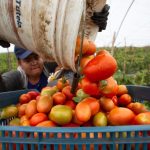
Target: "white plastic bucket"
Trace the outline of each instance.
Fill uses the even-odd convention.
[[[44,58],[44,60],[52,61],[56,61],[57,63],[61,65],[65,68],[69,68],[74,71],[76,70],[74,61],[74,57],[76,41],[80,28],[81,20],[82,13],[84,9],[85,0],[0,0],[0,38],[23,48],[32,50],[37,53]],[[89,38],[96,35],[98,30],[96,26],[94,26],[89,36]],[[105,3],[105,0],[94,0],[101,3],[97,5],[99,10],[101,10]],[[95,6],[95,10],[97,9]],[[92,1],[88,0],[86,1]]]

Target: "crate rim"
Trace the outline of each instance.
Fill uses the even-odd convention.
[[[25,126],[27,127],[19,126],[0,126],[1,131],[15,131],[22,132],[20,131],[29,132],[47,132],[56,133],[60,132],[61,133],[72,132],[76,132],[80,133],[84,132],[88,133],[93,132],[123,132],[140,131],[141,130],[142,131],[150,131],[150,125],[127,125],[125,126],[112,126],[96,127],[66,127],[68,128],[64,127],[52,127],[48,128],[42,127],[37,127]],[[139,129],[140,127],[140,130]]]

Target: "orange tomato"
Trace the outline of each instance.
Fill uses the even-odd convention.
[[[121,95],[126,94],[128,93],[128,89],[127,89],[126,85],[118,85],[118,88],[117,95]]]
[[[18,117],[20,117],[26,114],[25,113],[25,112],[27,104],[21,104],[18,108]]]
[[[103,49],[99,50],[96,54],[96,55],[109,54],[110,56],[110,54],[107,50]]]
[[[33,116],[33,115],[37,113],[37,109],[36,100],[31,100],[27,105],[25,111],[26,116],[29,118]]]
[[[148,111],[144,104],[143,104],[139,102],[134,102],[129,104],[128,103],[127,108],[128,108],[132,110],[135,114],[143,113],[144,112],[148,112]]]
[[[20,119],[20,124],[23,126],[30,126],[30,123],[28,117],[25,115],[23,115]]]
[[[134,120],[134,123],[138,125],[150,125],[150,112],[143,112],[145,113],[141,113],[136,116]]]
[[[96,51],[96,46],[94,42],[90,40],[88,40],[89,44],[88,45],[88,50],[83,54],[88,55],[93,55]]]
[[[91,115],[94,115],[99,112],[100,108],[100,105],[99,100],[95,99],[97,98],[90,97],[88,97],[86,98],[81,101],[81,103],[85,103],[89,105],[91,110]]]
[[[56,105],[60,104],[64,104],[66,100],[66,98],[65,94],[64,94],[61,92],[57,92],[52,96],[54,104]]]
[[[88,50],[89,47],[89,43],[88,39],[84,38],[83,41],[82,55],[83,54],[85,54]],[[76,42],[75,55],[77,56],[79,54],[80,50],[81,43],[81,39],[78,35]]]
[[[57,126],[53,121],[47,120],[42,122],[41,122],[36,125],[38,127],[56,127]]]
[[[75,114],[78,120],[82,122],[86,122],[91,118],[91,114],[92,115],[90,106],[86,103],[79,102],[76,106],[75,110]]]
[[[132,122],[135,116],[134,112],[127,108],[121,107],[115,107],[117,108],[113,108],[107,116],[109,124],[112,125],[130,125]]]
[[[84,68],[88,62],[94,58],[94,55],[89,55],[91,56],[84,56],[81,58],[80,65],[81,68]]]
[[[60,92],[65,86],[69,85],[69,80],[65,79],[65,77],[63,77],[58,80],[56,85]]]
[[[48,120],[48,118],[46,114],[42,113],[37,113],[31,117],[29,121],[30,121],[30,125],[33,126],[35,126],[41,122]]]
[[[83,125],[81,124],[85,123],[79,120],[78,119],[75,113],[75,110],[71,111],[73,112],[72,116],[73,114],[72,118],[72,122],[78,125]]]
[[[47,95],[42,95],[44,96],[40,96],[37,102],[37,111],[41,113],[48,113],[51,109],[53,105],[53,101],[52,97]]]
[[[121,106],[126,106],[132,102],[132,97],[128,94],[125,94],[121,95],[118,99],[118,105]]]
[[[103,97],[101,97],[100,100],[100,106],[102,110],[108,112],[112,110],[112,109],[116,107],[116,106],[112,100],[111,98]]]
[[[117,94],[118,90],[118,86],[117,82],[113,77],[109,77],[108,79],[100,81],[99,87],[100,89],[100,93],[104,96],[111,98]]]

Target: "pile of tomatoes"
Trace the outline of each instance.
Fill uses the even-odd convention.
[[[51,87],[44,87],[40,93],[35,91],[31,91],[25,94],[22,94],[19,99],[18,110],[18,116],[20,119],[21,125],[26,126],[35,126],[52,127],[57,126],[70,127],[85,126],[89,126],[128,125],[137,125],[150,124],[150,112],[142,103],[138,102],[134,102],[132,98],[128,93],[127,87],[124,85],[118,85],[116,81],[113,76],[117,69],[117,62],[110,53],[105,50],[102,50],[95,56],[85,64],[83,66],[81,71],[82,75],[75,93],[71,93],[71,86],[68,80],[63,77],[58,80],[55,86]]]

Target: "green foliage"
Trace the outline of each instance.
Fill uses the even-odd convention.
[[[10,70],[15,70],[17,66],[17,61],[15,56],[14,53],[0,53],[0,73],[2,73],[6,72]]]
[[[140,47],[142,48],[135,47],[121,47],[119,48],[115,47],[114,50],[114,56],[117,61],[118,65],[118,69],[114,76],[116,80],[117,80],[119,84],[124,84],[143,85],[150,85],[150,47]],[[17,65],[17,61],[15,57],[14,53],[5,53],[1,53],[0,56],[0,71],[1,73],[16,69]],[[105,48],[110,51],[112,50],[109,48]]]
[[[144,47],[140,48],[136,47],[123,47],[119,48],[115,48],[113,52],[114,56],[117,61],[118,65],[118,69],[114,76],[116,80],[117,80],[119,84],[125,84],[142,85],[150,85],[150,47]],[[110,48],[105,48],[108,50],[111,52]]]

